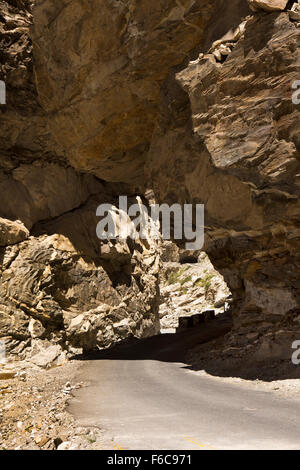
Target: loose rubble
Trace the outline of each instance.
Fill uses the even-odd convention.
[[[103,430],[96,428],[82,427],[78,425],[67,411],[68,402],[75,390],[87,385],[76,380],[77,371],[81,365],[80,361],[72,361],[61,366],[45,370],[31,365],[25,362],[8,363],[0,368],[0,450],[78,450],[83,449],[100,450],[103,445]]]

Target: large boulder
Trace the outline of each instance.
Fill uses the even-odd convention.
[[[249,5],[252,10],[256,11],[260,9],[267,11],[283,11],[286,7],[288,3],[288,0],[248,0]]]
[[[29,232],[22,222],[18,221],[13,221],[1,218],[0,219],[0,246],[4,246],[11,245],[18,243],[24,240],[29,237]]]

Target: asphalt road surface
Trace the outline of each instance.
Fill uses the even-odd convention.
[[[271,392],[256,391],[239,384],[229,384],[207,377],[202,377],[190,370],[184,360],[184,356],[188,347],[201,339],[201,332],[199,328],[180,335],[163,335],[120,347],[87,361],[83,368],[83,379],[91,382],[90,386],[77,391],[71,401],[69,410],[79,421],[81,426],[96,426],[105,430],[105,434],[111,441],[111,448],[129,450],[210,450],[233,449],[300,449],[300,400],[280,398]],[[205,334],[207,340],[210,334],[215,337],[215,331],[210,332],[209,326]]]

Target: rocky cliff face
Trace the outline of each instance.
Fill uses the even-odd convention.
[[[289,12],[295,2],[250,1],[251,10],[246,0],[165,0],[152,3],[147,0],[72,0],[2,1],[0,21],[1,66],[0,77],[7,84],[7,105],[0,108],[0,132],[1,244],[0,330],[12,351],[31,346],[33,356],[41,340],[58,342],[71,349],[108,345],[131,334],[140,335],[152,334],[158,327],[158,296],[157,279],[159,250],[156,243],[100,244],[95,235],[95,211],[100,202],[116,203],[116,196],[143,194],[147,188],[153,188],[157,202],[204,203],[206,208],[206,249],[214,266],[224,277],[234,297],[234,334],[230,341],[237,343],[252,330],[270,334],[270,345],[281,336],[291,338],[299,329],[299,251],[300,245],[299,166],[299,107],[292,102],[292,82],[299,79],[299,32],[296,8]],[[264,335],[255,347],[266,347]]]
[[[34,12],[35,19],[33,33],[37,86],[41,105],[51,117],[50,126],[51,132],[65,151],[68,159],[74,167],[89,171],[103,179],[113,181],[126,181],[138,183],[143,176],[144,167],[156,122],[158,118],[161,87],[171,68],[182,63],[202,40],[204,29],[215,8],[215,1],[157,1],[152,4],[147,0],[121,2],[114,0],[82,0],[66,1],[37,1]]]
[[[155,334],[159,330],[158,313],[158,278],[159,244],[152,239],[123,242],[109,240],[100,242],[96,236],[96,209],[100,203],[117,204],[117,196],[122,193],[131,197],[131,203],[137,202],[133,189],[120,184],[114,186],[106,183],[93,174],[79,171],[71,166],[64,149],[51,131],[52,115],[44,110],[40,104],[43,100],[38,96],[34,72],[30,28],[33,22],[32,11],[33,2],[21,1],[3,2],[0,12],[1,72],[0,79],[6,82],[7,104],[0,109],[0,137],[1,141],[0,174],[1,201],[0,214],[0,250],[1,270],[0,293],[0,338],[5,340],[7,352],[30,357],[33,362],[42,365],[63,360],[62,350],[76,352],[109,346],[120,340],[134,335],[138,337]]]
[[[182,252],[168,242],[165,242],[162,247],[160,277],[160,291],[161,301],[159,311],[161,328],[164,330],[178,328],[179,324],[180,318],[193,316],[208,311],[214,311],[216,315],[222,314],[230,308],[231,294],[223,278],[213,267],[205,252],[194,252],[192,257],[191,252],[186,253]]]
[[[206,206],[206,249],[216,269],[222,273],[234,296],[234,335],[229,339],[234,345],[245,344],[245,334],[260,331],[262,343],[255,336],[256,348],[275,350],[274,341],[287,340],[288,345],[299,333],[299,261],[300,235],[299,176],[299,108],[292,103],[291,85],[299,76],[299,29],[287,12],[266,13],[259,11],[241,24],[238,39],[229,36],[215,43],[176,75],[177,81],[187,94],[190,114],[185,126],[166,126],[164,120],[158,125],[152,143],[148,165],[156,192],[162,200],[204,202]],[[269,335],[270,346],[266,346],[266,331]],[[289,355],[291,351],[287,347],[284,354]]]

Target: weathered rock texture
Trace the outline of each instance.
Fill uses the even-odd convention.
[[[160,279],[160,291],[161,301],[159,310],[161,329],[176,328],[179,326],[179,317],[190,316],[209,310],[214,310],[216,315],[223,312],[229,308],[230,292],[222,277],[213,267],[207,256],[204,252],[194,253],[194,259],[189,251],[189,258],[187,253],[180,253],[180,250],[174,248],[174,244],[163,243],[162,260],[166,259],[169,261],[163,261],[161,267],[159,279]]]
[[[130,242],[97,241],[94,233],[96,224],[95,210],[100,200],[93,198],[83,207],[75,210],[56,219],[38,224],[35,228],[35,235],[20,243],[0,249],[2,279],[0,289],[0,326],[1,336],[6,338],[9,352],[21,354],[25,347],[27,356],[31,353],[33,362],[42,363],[54,354],[53,361],[60,357],[59,349],[51,347],[51,343],[57,344],[63,349],[73,352],[87,351],[92,349],[107,347],[122,339],[132,336],[140,337],[154,334],[159,330],[158,317],[157,277],[159,265],[159,245],[150,240]]]
[[[162,84],[168,75],[171,68],[180,64],[187,58],[192,50],[201,44],[205,28],[216,8],[216,0],[186,0],[182,1],[160,0],[151,3],[147,0],[127,0],[123,2],[115,0],[57,0],[45,1],[37,1],[34,12],[35,20],[33,34],[37,81],[40,102],[45,110],[51,114],[50,128],[53,135],[66,152],[68,158],[74,167],[90,171],[101,178],[116,181],[139,182],[158,116]],[[234,1],[230,12],[233,23],[239,13],[234,7],[242,2]],[[223,6],[227,2],[217,2]]]
[[[10,0],[1,3],[0,29],[1,59],[0,79],[7,83],[7,105],[0,108],[0,178],[1,198],[0,217],[25,224],[32,237],[2,249],[1,310],[1,335],[31,343],[52,334],[71,347],[90,347],[110,344],[118,334],[110,333],[110,327],[129,332],[128,322],[135,321],[134,335],[149,334],[157,329],[157,245],[150,243],[101,248],[95,236],[95,207],[102,201],[114,202],[117,194],[133,195],[153,188],[157,201],[206,204],[206,249],[215,267],[224,277],[234,297],[235,330],[241,334],[252,329],[279,331],[282,326],[293,335],[298,331],[300,226],[299,187],[299,106],[292,103],[292,82],[299,79],[299,30],[296,16],[286,11],[250,11],[247,0],[167,0],[152,2],[145,0],[36,0]],[[115,309],[123,313],[114,316]]]
[[[250,7],[253,11],[256,11],[260,9],[267,11],[280,11],[284,10],[288,3],[288,0],[248,0]]]
[[[46,113],[40,105],[44,100],[37,93],[29,28],[32,22],[32,2],[11,0],[1,4],[0,27],[1,60],[0,79],[6,81],[7,105],[0,107],[0,192],[1,196],[0,219],[0,338],[5,340],[8,353],[24,354],[37,364],[44,366],[63,360],[62,348],[72,352],[107,347],[122,339],[132,336],[146,336],[159,332],[158,309],[158,283],[157,279],[159,254],[158,244],[152,240],[120,242],[112,241],[100,242],[96,236],[96,209],[100,203],[116,203],[118,194],[134,194],[131,189],[120,184],[115,186],[106,184],[92,174],[79,172],[71,166],[57,137],[51,133],[52,113]],[[43,23],[37,14],[36,25]],[[64,48],[57,52],[57,59],[63,52]],[[88,123],[89,117],[85,116],[84,121]],[[137,202],[134,196],[132,202]]]
[[[299,30],[296,24],[291,22],[287,13],[259,13],[249,18],[245,26],[245,32],[220,62],[213,54],[205,54],[176,75],[177,81],[187,93],[186,109],[190,111],[186,125],[168,125],[164,119],[159,123],[152,141],[148,166],[156,193],[160,200],[204,202],[206,207],[206,249],[216,269],[222,273],[234,296],[234,327],[242,337],[251,330],[265,332],[269,327],[276,335],[279,329],[288,338],[286,354],[290,354],[291,337],[296,339],[299,334],[300,294],[299,261],[300,246],[299,161],[299,108],[292,103],[291,85],[299,76]],[[286,331],[280,329],[284,323]]]
[[[0,218],[0,246],[4,246],[11,245],[15,244],[24,240],[29,237],[29,232],[23,224],[19,221],[13,222],[9,220]]]

